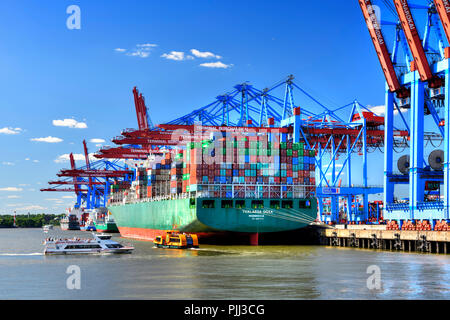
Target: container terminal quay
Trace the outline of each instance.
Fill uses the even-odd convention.
[[[371,0],[359,0],[362,27],[366,28],[378,58],[385,81],[385,110],[381,113],[355,99],[339,107],[329,107],[311,94],[291,75],[265,88],[258,88],[248,82],[239,83],[223,93],[208,93],[212,98],[202,107],[186,108],[189,113],[165,123],[152,123],[150,107],[137,87],[131,88],[138,129],[125,129],[110,141],[116,146],[102,148],[95,152],[95,161],[90,160],[86,142],[83,146],[86,161],[85,165],[76,167],[73,155],[69,156],[71,168],[62,169],[43,191],[76,193],[77,201],[67,218],[67,229],[80,228],[88,230],[91,223],[104,226],[105,231],[118,231],[122,237],[152,241],[172,230],[198,235],[199,243],[235,243],[257,245],[284,243],[297,244],[306,236],[320,245],[445,254],[450,253],[450,143],[450,15],[443,0],[430,1],[425,5],[410,5],[403,0],[385,1],[386,6],[399,21],[388,25],[379,19]],[[376,157],[385,164],[381,170],[369,167],[368,162]],[[369,185],[369,177],[380,177],[379,185]]]

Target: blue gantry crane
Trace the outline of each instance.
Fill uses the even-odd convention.
[[[217,96],[214,101],[185,115],[163,124],[150,128],[128,129],[122,132],[122,136],[115,137],[112,141],[122,147],[101,149],[96,156],[100,157],[117,156],[123,150],[131,150],[127,154],[151,153],[154,147],[175,147],[194,138],[204,138],[205,131],[195,132],[200,125],[203,130],[224,132],[231,129],[244,131],[249,130],[260,133],[279,132],[283,141],[302,142],[311,149],[316,150],[316,166],[317,196],[319,200],[320,216],[323,221],[333,223],[342,220],[353,222],[366,222],[369,218],[368,198],[370,194],[383,193],[382,185],[374,186],[369,185],[367,169],[368,153],[382,149],[384,141],[384,118],[374,113],[356,100],[338,108],[329,108],[295,82],[295,77],[291,75],[269,87],[261,90],[247,82],[234,86],[232,90]],[[409,133],[405,130],[397,130],[394,135],[398,145],[406,145],[405,140]],[[355,155],[359,156],[362,174],[355,177],[352,173]],[[343,207],[339,205],[340,200],[346,203],[344,213]],[[341,183],[345,171],[346,181]],[[328,211],[326,203],[331,203]],[[358,210],[362,204],[363,210]]]
[[[54,187],[41,189],[41,191],[62,192],[73,192],[77,195],[76,208],[82,207],[86,209],[92,209],[106,206],[111,184],[120,182],[121,183],[129,181],[130,185],[133,178],[134,172],[128,168],[126,164],[121,163],[120,159],[114,159],[108,160],[104,159],[91,162],[90,161],[86,144],[86,141],[83,141],[86,165],[76,168],[73,153],[70,154],[70,159],[71,169],[62,169],[56,176],[64,178],[60,180],[48,182]],[[67,184],[73,186],[73,188],[66,188]]]
[[[450,50],[448,46],[450,39],[448,1],[441,0],[427,1],[420,4],[414,4],[406,0],[383,1],[382,5],[386,13],[390,11],[396,22],[384,23],[377,18],[373,3],[368,0],[359,0],[360,5],[386,78],[384,139],[384,218],[398,221],[400,225],[406,220],[427,220],[434,226],[438,220],[449,220],[449,198],[450,194],[449,175],[449,108],[449,64]],[[394,136],[396,118],[408,132],[408,152],[397,159],[398,172],[394,170],[394,158],[396,147]],[[386,43],[383,33],[389,25],[395,26],[392,55],[388,54],[386,44],[382,50],[380,43]],[[401,200],[397,193],[402,184],[408,187],[408,196]],[[415,20],[418,15],[421,19]],[[438,147],[443,143],[443,148]]]

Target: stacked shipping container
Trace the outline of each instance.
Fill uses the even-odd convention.
[[[233,138],[210,140],[188,143],[185,150],[177,150],[172,155],[168,153],[161,163],[154,163],[151,168],[137,168],[136,181],[136,197],[140,198],[147,197],[164,196],[199,191],[210,185],[222,185],[220,196],[230,197],[235,196],[246,196],[235,191],[233,186],[246,185],[256,191],[260,189],[263,197],[270,197],[269,189],[264,189],[259,186],[269,186],[272,193],[281,193],[288,197],[293,197],[291,186],[303,186],[310,192],[314,192],[315,180],[315,151],[306,149],[303,143],[279,142],[269,142],[257,136],[234,136]],[[146,192],[142,191],[145,186]]]

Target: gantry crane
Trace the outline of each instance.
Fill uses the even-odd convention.
[[[400,38],[406,39],[404,47],[407,67],[398,78],[400,87],[409,88],[411,100],[406,107],[410,109],[409,116],[409,123],[402,113],[400,97],[392,94],[390,79],[385,78],[389,88],[385,94],[386,107],[384,129],[385,133],[384,154],[384,217],[388,219],[394,219],[400,222],[410,219],[426,219],[434,223],[440,219],[449,219],[449,207],[448,198],[449,194],[448,147],[448,141],[450,134],[447,123],[449,118],[449,81],[448,68],[449,48],[444,46],[445,40],[450,40],[450,30],[448,10],[450,6],[448,0],[438,0],[430,1],[425,5],[416,4],[412,5],[406,0],[393,0],[394,8],[389,1],[384,1],[398,19],[401,28],[397,30],[397,36],[394,42],[394,53],[398,48],[397,44]],[[398,160],[399,175],[393,171],[394,151],[394,109],[398,113],[409,134],[409,153],[401,156]],[[418,28],[411,9],[427,9],[427,19],[422,37]],[[425,189],[430,185],[435,185],[443,184],[444,202],[440,199],[432,200],[427,197]],[[394,187],[398,184],[409,184],[409,196],[406,202],[397,201],[394,197]],[[426,144],[434,139],[444,140],[444,150],[435,150],[425,157]],[[437,132],[426,132],[425,115],[430,115],[436,125]],[[371,6],[370,1],[359,0],[370,33],[372,34],[364,7]],[[431,43],[430,31],[433,27],[436,35],[435,43]],[[441,20],[447,39],[443,39],[439,20]],[[408,58],[412,55],[412,61]]]

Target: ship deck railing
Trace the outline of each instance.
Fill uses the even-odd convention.
[[[167,200],[195,198],[218,198],[241,199],[245,198],[256,199],[283,199],[306,198],[310,198],[315,196],[315,186],[311,185],[297,185],[253,184],[244,185],[230,184],[203,184],[196,187],[202,191],[197,190],[178,194],[165,194],[158,196],[138,198],[135,193],[129,192],[131,190],[114,193],[110,198],[110,205],[118,205],[126,203],[132,203],[149,202]],[[128,192],[127,196],[124,192]]]

